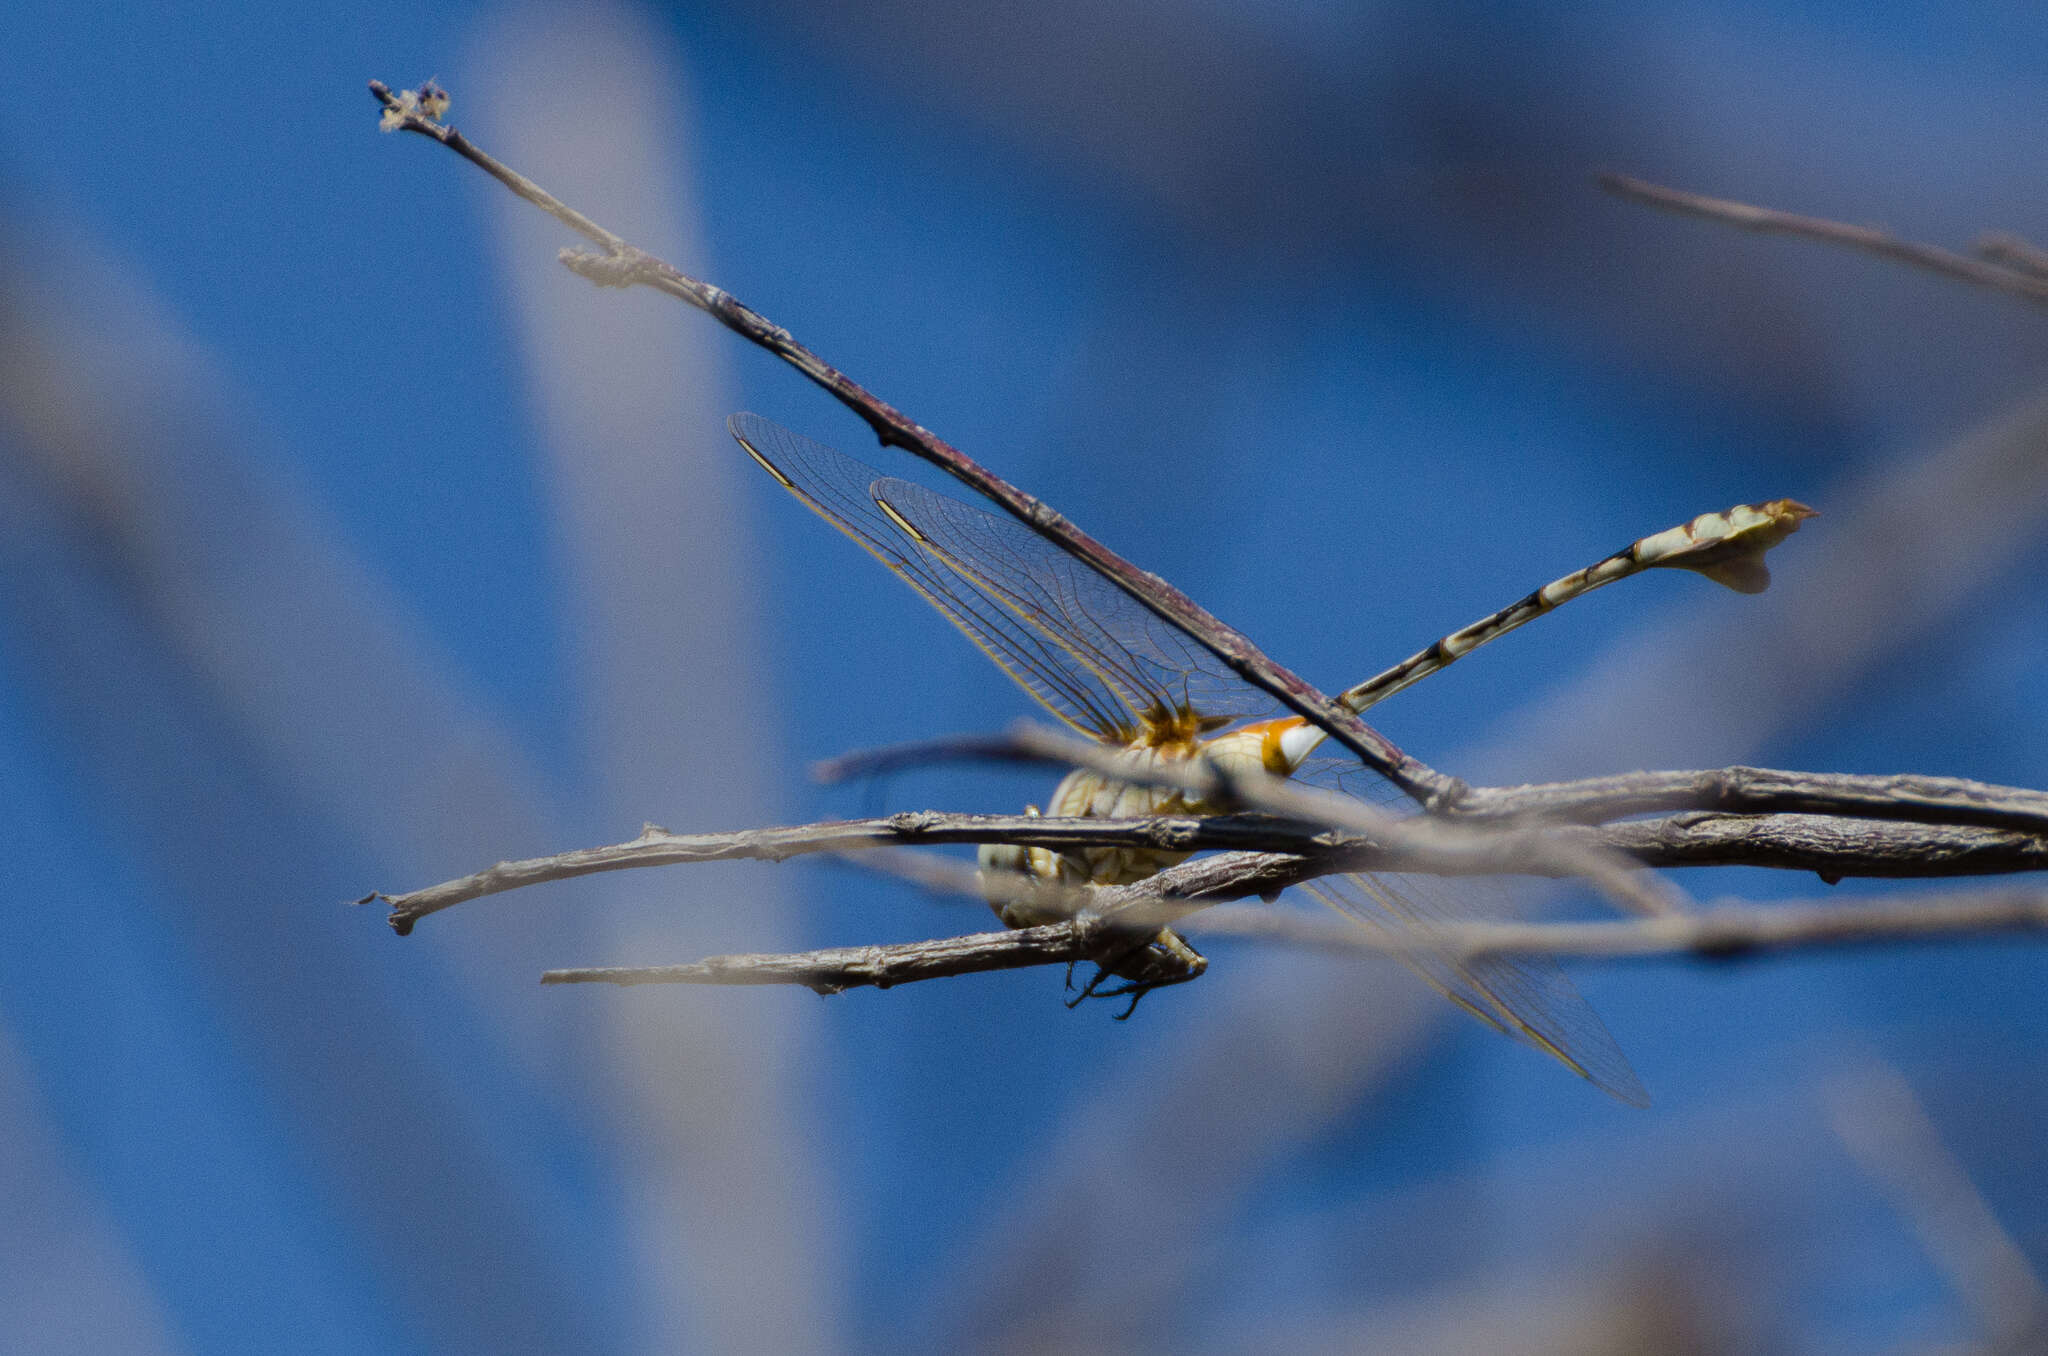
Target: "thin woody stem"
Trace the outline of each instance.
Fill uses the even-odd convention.
[[[423,113],[418,103],[373,80],[369,90],[387,110],[387,126],[424,135],[453,151],[602,249],[602,254],[564,250],[561,262],[585,278],[604,286],[646,285],[702,310],[740,336],[783,359],[862,418],[884,446],[896,446],[935,465],[993,501],[1072,556],[1086,562],[1146,608],[1189,635],[1233,671],[1321,729],[1423,805],[1455,804],[1464,784],[1411,757],[1320,690],[1270,658],[1243,634],[1219,620],[1176,588],[1127,561],[1042,502],[989,471],[827,363],[784,330],[721,289],[691,277],[604,228],[483,151],[453,127]]]
[[[1778,951],[2048,930],[2048,896],[2038,891],[2012,891],[1922,898],[1764,906],[1726,903],[1693,913],[1590,923],[1473,923],[1434,927],[1426,936],[1402,937],[1355,928],[1330,928],[1326,919],[1279,919],[1261,929],[1246,911],[1231,914],[1224,930],[1307,945],[1394,954],[1417,950],[1469,958],[1494,954],[1620,959],[1686,955],[1725,960]],[[885,987],[934,978],[1097,958],[1110,933],[1081,921],[905,944],[828,949],[799,953],[720,956],[682,965],[558,969],[544,973],[542,983],[687,983],[725,985],[800,984],[824,995],[859,986]]]
[[[1801,813],[2005,829],[2034,834],[2048,833],[2048,792],[1989,784],[1966,779],[1908,774],[1886,775],[1806,773],[1736,766],[1712,770],[1625,773],[1565,783],[1473,788],[1460,809],[1460,816],[1481,819],[1535,816],[1551,821],[1602,822],[1632,815],[1693,809],[1751,813]]]
[[[699,962],[666,966],[570,968],[543,972],[542,984],[607,982],[612,984],[685,983],[728,985],[797,984],[826,995],[861,986],[887,987],[927,979],[1093,959],[1097,945],[1088,929],[1075,922],[901,944],[834,948],[802,953],[713,956]]]
[[[1852,876],[1886,878],[1940,878],[2048,870],[2048,838],[1980,828],[1919,826],[1804,815],[1744,816],[1682,815],[1660,820],[1636,821],[1594,829],[1558,828],[1550,832],[1567,844],[1580,834],[1604,848],[1653,867],[1736,865],[1811,871],[1830,883]],[[1158,914],[1160,900],[1169,901],[1175,918],[1217,903],[1267,896],[1342,871],[1413,871],[1432,874],[1574,875],[1578,873],[1524,860],[1506,864],[1469,850],[1454,860],[1339,846],[1310,855],[1233,852],[1198,858],[1134,885],[1098,889],[1094,906],[1107,916],[1126,908]]]
[[[1113,845],[1175,851],[1226,849],[1259,854],[1260,875],[1249,875],[1254,858],[1216,857],[1176,869],[1175,881],[1202,872],[1204,897],[1222,897],[1214,872],[1238,872],[1241,896],[1340,871],[1473,872],[1472,855],[1449,857],[1262,817],[1245,816],[1103,819],[920,813],[875,820],[845,821],[717,834],[677,835],[655,830],[627,842],[495,865],[470,875],[405,893],[368,895],[357,903],[386,903],[391,926],[403,935],[432,913],[499,893],[606,871],[735,859],[781,860],[806,853],[836,854],[864,866],[874,847],[996,842],[1055,849]],[[1796,814],[1688,813],[1592,828],[1561,827],[1552,831],[1569,842],[1575,835],[1646,867],[1733,865],[1809,871],[1832,877],[1943,877],[2048,870],[2048,836],[1993,829]],[[1570,874],[1523,861],[1516,874]],[[944,884],[926,872],[921,882],[936,888],[962,888],[957,874]]]
[[[1122,819],[1089,819],[912,812],[883,818],[705,834],[676,834],[651,826],[631,841],[528,859],[501,862],[470,875],[400,894],[375,893],[355,902],[388,904],[392,929],[405,936],[420,919],[457,904],[542,883],[616,870],[742,859],[776,861],[811,853],[845,853],[876,846],[1003,843],[1060,850],[1097,846],[1135,846],[1164,851],[1237,850],[1307,852],[1334,840],[1321,828],[1250,816],[1177,816]]]
[[[1554,840],[1626,856],[1642,866],[1748,865],[1813,871],[1831,879],[1855,876],[1948,876],[2048,869],[2048,793],[1953,778],[1804,773],[1736,767],[1711,770],[1632,773],[1568,783],[1473,788],[1457,821],[1471,826],[1532,820],[1550,823]],[[387,902],[391,927],[403,934],[431,913],[492,894],[603,871],[736,859],[782,860],[796,855],[890,846],[1001,843],[1061,850],[1095,845],[1187,852],[1218,850],[1289,855],[1287,885],[1339,870],[1465,872],[1508,869],[1531,875],[1572,874],[1575,867],[1535,858],[1487,866],[1484,857],[1403,838],[1384,815],[1331,832],[1324,813],[1339,808],[1370,817],[1371,809],[1282,782],[1269,788],[1239,783],[1269,814],[1101,819],[912,812],[883,818],[706,834],[678,835],[651,826],[631,841],[499,864],[463,877],[401,894],[373,894],[358,902]],[[1028,727],[1010,735],[958,737],[849,755],[817,769],[829,781],[887,768],[963,759],[1069,766],[1079,762],[1122,777],[1175,776],[1201,794],[1220,794],[1213,772],[1201,766],[1131,768],[1100,746]],[[1662,812],[1670,817],[1617,823],[1578,839],[1568,828]],[[1276,888],[1270,861],[1239,893]],[[1244,859],[1220,858],[1178,869],[1212,870]],[[1511,855],[1496,842],[1491,856]]]
[[[1930,245],[1903,240],[1878,229],[1771,209],[1659,185],[1630,176],[1609,173],[1598,177],[1599,186],[1622,198],[1671,211],[1700,217],[1752,232],[1792,235],[1876,255],[1965,283],[2005,293],[2039,305],[2048,305],[2048,280],[2029,269],[2011,267]]]

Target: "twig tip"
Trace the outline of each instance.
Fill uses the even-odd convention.
[[[380,80],[369,81],[370,92],[383,104],[384,111],[380,121],[380,130],[388,132],[408,127],[423,129],[441,123],[451,106],[451,97],[446,89],[430,78],[418,88],[393,91]]]

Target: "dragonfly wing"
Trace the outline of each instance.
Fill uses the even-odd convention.
[[[1648,1095],[1604,1024],[1555,963],[1543,957],[1495,955],[1459,959],[1448,946],[1441,952],[1427,949],[1425,944],[1459,922],[1507,919],[1514,915],[1498,892],[1482,882],[1461,882],[1457,895],[1428,878],[1351,874],[1324,878],[1305,887],[1320,900],[1369,928],[1408,943],[1423,942],[1426,949],[1397,951],[1397,956],[1454,1002],[1497,1029],[1552,1056],[1613,1097],[1631,1106],[1648,1106]]]
[[[996,601],[970,576],[959,573],[943,557],[920,544],[878,507],[872,488],[888,479],[861,462],[756,415],[741,412],[730,417],[728,427],[743,448],[791,494],[866,549],[950,620],[1035,699],[1069,725],[1093,737],[1124,742],[1135,732],[1136,721],[1120,695],[1066,650],[1020,622],[1012,609]]]
[[[924,545],[1086,666],[1136,710],[1190,708],[1203,715],[1239,717],[1273,710],[1273,699],[1230,670],[1190,636],[1152,612],[1090,566],[1012,518],[988,512],[910,482],[890,478],[874,487],[877,501],[900,518]]]

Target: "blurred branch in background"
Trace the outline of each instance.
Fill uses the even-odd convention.
[[[506,1161],[531,1162],[548,1129],[530,1123],[483,1132],[445,1116],[431,1051],[415,1038],[423,1013],[476,1036],[460,1047],[478,1087],[502,1087],[563,1048],[579,1025],[492,1005],[490,976],[530,947],[588,946],[585,923],[555,920],[439,956],[425,951],[403,1001],[341,934],[290,903],[312,875],[369,857],[418,869],[558,831],[534,762],[401,603],[280,469],[277,439],[202,342],[79,225],[17,205],[0,249],[0,644],[23,665],[22,703],[71,776],[115,791],[84,819],[97,887],[47,908],[9,980],[49,1098],[105,1084],[147,1117],[147,1132],[110,1135],[81,1150],[89,1171],[138,1184],[129,1217],[170,1220],[213,1211],[206,1231],[152,1256],[151,1230],[138,1230],[140,1263],[157,1273],[159,1304],[183,1305],[179,1276],[195,1278],[185,1323],[254,1304],[374,1345],[384,1319],[358,1312],[334,1256],[315,1266],[309,1236],[338,1217],[375,1282],[427,1317],[423,1341],[457,1347],[587,1343],[600,1326],[585,1294],[597,1275],[548,1257],[551,1239],[588,1230],[589,1212],[497,1191]],[[394,1180],[380,1141],[396,1123],[436,1191]],[[9,831],[34,822],[35,789],[8,781]],[[346,1007],[354,1041],[337,1078],[334,1011]],[[199,1270],[235,1274],[261,1295],[197,1285]],[[79,1292],[73,1302],[118,1315],[118,1298]],[[35,879],[30,853],[16,850],[21,882]],[[147,883],[121,894],[121,871]]]
[[[1928,1255],[1967,1306],[1990,1340],[1985,1350],[1998,1356],[2018,1356],[2048,1347],[2048,1289],[1944,1141],[1933,1119],[1899,1070],[1873,1059],[1830,1080],[1822,1090],[1833,1128],[1855,1158],[1893,1200],[1918,1235]]]
[[[1795,949],[2048,931],[2048,892],[2011,891],[1923,897],[1771,904],[1716,903],[1694,912],[1609,922],[1502,924],[1476,922],[1433,927],[1425,939],[1379,934],[1321,916],[1285,911],[1232,910],[1210,933],[1327,950],[1391,955],[1446,954],[1458,960],[1504,955],[1623,959],[1690,955],[1719,962]],[[1172,909],[1150,918],[1124,894],[1115,908],[1070,923],[909,943],[832,948],[800,953],[727,955],[677,965],[564,968],[545,972],[542,983],[801,985],[822,994],[1039,965],[1103,962],[1164,921],[1180,921]],[[1139,885],[1121,888],[1150,899],[1161,874]],[[1121,933],[1115,925],[1126,918],[1135,920]]]
[[[1607,191],[1628,200],[1757,233],[1790,235],[1869,253],[1965,283],[2005,293],[2041,305],[2048,305],[2048,260],[2040,249],[2010,234],[1990,234],[1979,239],[1976,258],[1938,247],[1904,240],[1876,228],[1791,213],[1664,186],[1629,176],[1611,173],[1599,176],[1598,183]]]

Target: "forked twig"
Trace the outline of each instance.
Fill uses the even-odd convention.
[[[355,903],[389,905],[388,921],[402,936],[433,912],[505,892],[606,871],[723,860],[778,860],[815,853],[847,855],[871,847],[997,842],[1055,849],[1111,845],[1175,851],[1221,850],[1279,856],[1243,894],[1278,889],[1336,871],[1454,873],[1475,866],[1471,857],[1450,861],[1442,854],[1255,816],[1083,819],[920,812],[877,819],[691,835],[652,830],[626,842],[501,863],[472,874],[405,893],[371,893]],[[1645,867],[1746,866],[1815,872],[1831,879],[1858,877],[1948,877],[2048,870],[2048,835],[1984,828],[1818,815],[1687,812],[1596,827],[1559,826],[1551,832],[1570,842],[1575,836]],[[1576,874],[1523,861],[1517,875]],[[1242,869],[1245,858],[1212,859]]]
[[[793,336],[723,290],[689,276],[559,201],[536,183],[497,161],[440,118],[447,105],[445,92],[393,91],[381,81],[370,81],[369,90],[385,108],[384,129],[414,132],[444,145],[603,250],[602,254],[564,250],[560,261],[585,278],[604,286],[647,286],[703,310],[738,335],[781,358],[862,418],[884,446],[896,446],[933,464],[996,503],[1064,551],[1094,568],[1143,606],[1187,634],[1238,675],[1326,732],[1422,805],[1454,804],[1464,785],[1412,757],[1311,684],[1271,659],[1243,634],[1219,620],[1170,584],[1130,563],[1038,499],[995,475],[818,357]]]

